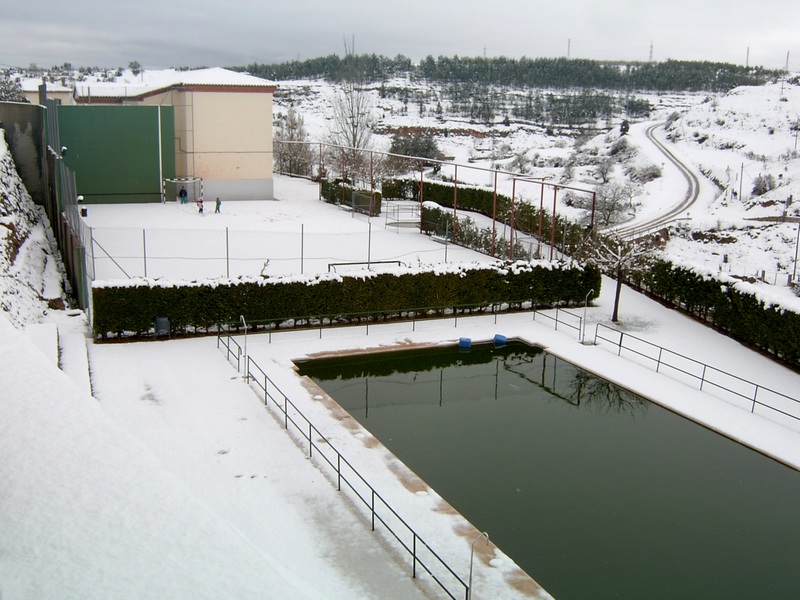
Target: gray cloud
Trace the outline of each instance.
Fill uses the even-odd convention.
[[[569,0],[553,3],[535,3],[519,0],[446,0],[438,2],[411,0],[387,6],[368,0],[346,0],[336,3],[308,0],[287,1],[275,6],[253,0],[220,2],[173,0],[162,2],[151,0],[119,5],[111,1],[80,0],[70,3],[54,0],[13,4],[5,10],[0,27],[0,65],[25,66],[33,62],[45,67],[69,62],[76,66],[124,67],[133,59],[150,68],[177,66],[228,66],[306,58],[344,52],[344,40],[354,36],[356,52],[410,56],[414,61],[430,55],[495,56],[565,56],[600,59],[648,60],[652,41],[654,59],[691,59],[744,63],[750,48],[750,64],[782,68],[790,51],[790,69],[800,71],[800,42],[796,25],[800,20],[800,4],[771,0],[755,3],[743,0],[703,3],[685,0],[654,4],[633,0],[612,0],[606,3]]]

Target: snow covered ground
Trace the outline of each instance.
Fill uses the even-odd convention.
[[[253,597],[398,598],[437,597],[438,590],[428,577],[410,578],[409,558],[370,530],[368,522],[291,440],[210,337],[131,344],[92,344],[83,314],[47,307],[58,271],[41,222],[13,265],[0,260],[0,372],[5,388],[0,400],[0,477],[0,595],[5,598],[248,598]],[[320,332],[289,332],[274,336],[249,335],[248,353],[431,545],[466,579],[471,545],[479,533],[350,418],[340,413],[318,389],[296,376],[291,360],[320,353],[414,344],[452,343],[462,337],[488,341],[497,333],[534,343],[800,470],[800,427],[786,420],[778,423],[619,357],[605,345],[583,345],[573,330],[559,329],[523,314],[459,319],[420,323],[413,332],[408,324],[347,328]],[[797,395],[799,375],[688,319],[624,288],[618,328],[789,395]],[[369,225],[365,217],[348,215],[301,193],[307,182],[276,178],[278,201],[242,207],[225,202],[222,215],[200,216],[175,204],[137,208],[145,223],[158,223],[163,215],[190,228],[248,229],[261,219],[265,229],[282,221],[361,235]],[[501,551],[480,541],[475,547],[474,598],[547,598]],[[597,324],[610,325],[614,283],[605,280],[600,298],[586,310],[589,339]],[[667,175],[651,189],[652,203],[683,192],[682,182]],[[99,228],[113,226],[113,211],[92,205],[88,219]],[[331,252],[309,242],[307,250],[327,258]],[[692,136],[682,144],[690,154],[698,149]],[[399,240],[411,235],[404,231],[386,233]],[[717,208],[716,199],[702,210],[704,216]],[[127,226],[139,227],[127,214]]]
[[[609,181],[636,185],[635,220],[641,220],[680,201],[685,186],[678,173],[643,135],[649,122],[665,122],[667,127],[656,131],[657,137],[671,140],[675,152],[687,165],[704,174],[700,199],[686,214],[677,216],[665,252],[673,261],[710,271],[761,279],[770,284],[784,287],[796,269],[797,223],[763,223],[751,219],[797,217],[800,200],[800,157],[797,140],[800,129],[800,86],[795,73],[782,81],[763,86],[736,88],[727,93],[639,94],[655,107],[646,123],[633,123],[628,138],[635,152],[622,163],[616,163]],[[423,127],[438,133],[436,140],[442,153],[458,164],[457,180],[486,188],[493,186],[493,168],[515,171],[514,161],[524,156],[527,176],[592,190],[603,181],[597,174],[597,162],[609,157],[619,137],[618,127],[599,135],[553,126],[549,135],[544,126],[512,122],[510,126],[476,122],[446,114],[440,117],[430,108],[423,114],[414,102],[405,105],[399,98],[381,98],[377,84],[370,91],[380,134],[374,136],[376,149],[388,150],[392,131],[408,126]],[[326,140],[331,126],[330,110],[337,87],[322,80],[281,81],[274,105],[277,118],[286,113],[290,105],[303,120],[310,140]],[[663,177],[638,185],[625,171],[651,166],[662,167]],[[385,83],[387,88],[408,88],[435,95],[435,88],[400,78]],[[517,198],[538,202],[540,187],[535,185],[518,185]],[[776,186],[762,195],[752,194],[757,176],[772,177]],[[501,176],[497,191],[511,196],[512,179]],[[558,212],[578,219],[581,212],[566,206],[560,196]],[[571,178],[565,178],[563,167],[571,161],[576,163]],[[442,167],[441,178],[453,178],[456,174],[453,167]]]

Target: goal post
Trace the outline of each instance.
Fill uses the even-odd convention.
[[[203,180],[199,177],[192,177],[188,178],[165,178],[162,183],[162,203],[169,201],[192,203],[197,201],[203,199]],[[181,189],[186,191],[185,200],[182,199]]]

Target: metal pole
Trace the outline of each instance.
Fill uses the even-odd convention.
[[[474,547],[477,542],[482,538],[485,537],[488,544],[489,536],[487,532],[482,532],[471,544],[470,566],[469,575],[469,580],[467,594],[467,600],[469,600],[472,596],[472,581],[473,569]]]
[[[800,221],[798,221],[798,228],[796,241],[795,254],[793,271],[792,276],[792,280],[794,283],[795,279],[797,266],[798,254],[798,246],[800,246]]]
[[[226,277],[230,279],[230,268],[229,245],[229,229],[227,226],[225,229],[226,251]]]
[[[368,251],[367,260],[368,270],[370,269],[371,257],[371,229],[372,227],[371,220],[368,224]]]
[[[146,229],[142,229],[143,239],[143,258],[144,276],[146,279],[147,275],[147,265],[146,242]]]
[[[244,340],[244,349],[245,371],[245,381],[249,383],[249,375],[247,347],[247,330],[248,328],[244,316],[240,314],[240,319],[244,326],[245,331]]]
[[[554,186],[553,209],[551,228],[550,261],[553,261],[553,257],[555,242],[556,218],[557,193],[558,186]]]
[[[513,177],[512,184],[511,213],[510,226],[509,249],[509,254],[508,259],[513,260],[514,229],[515,227],[515,195],[516,183],[517,179]]]
[[[498,172],[495,168],[494,177],[494,191],[493,196],[492,235],[491,255],[495,258],[496,229],[497,205],[497,184]]]
[[[538,235],[537,258],[541,258],[541,245],[543,230],[543,203],[545,187],[544,183],[541,184],[540,205],[539,212]]]
[[[301,270],[301,274],[303,274],[304,270],[304,224],[301,223],[301,246],[300,250]]]
[[[583,322],[581,342],[583,344],[585,344],[586,316],[587,314],[588,300],[590,295],[594,293],[594,289],[591,289],[587,294],[585,300],[585,305],[584,309]]]
[[[370,205],[370,209],[369,216],[372,217],[374,212],[374,198],[375,194],[374,183],[374,171],[373,162],[374,152],[370,151],[370,184],[371,188]]]
[[[457,231],[458,229],[457,212],[458,180],[458,166],[456,163],[454,166],[454,181],[453,204],[453,241],[457,243]]]
[[[424,165],[421,159],[419,164],[420,170],[419,192],[420,212],[420,233],[424,232],[423,231],[424,225],[423,208],[424,194],[423,177],[424,173],[423,169]]]

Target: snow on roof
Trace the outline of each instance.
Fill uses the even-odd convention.
[[[62,83],[61,78],[45,78],[47,90],[50,92],[72,92],[72,86],[66,81]],[[19,79],[20,86],[23,92],[38,92],[39,86],[42,84],[43,78],[39,77],[28,77]]]
[[[263,88],[276,87],[274,82],[243,73],[232,71],[223,68],[216,67],[188,71],[171,69],[159,70],[144,70],[136,75],[127,70],[113,81],[103,81],[99,80],[79,82],[75,84],[75,97],[130,97],[146,95],[173,87],[190,86],[221,86]]]

